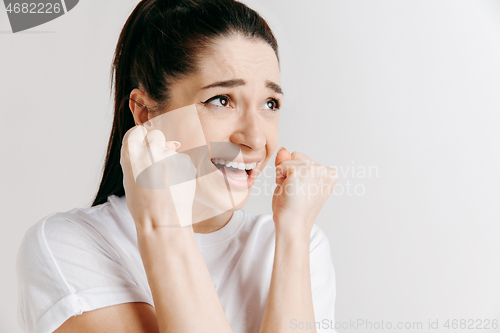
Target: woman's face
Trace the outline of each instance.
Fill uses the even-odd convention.
[[[202,56],[198,72],[171,85],[171,99],[165,115],[170,111],[196,104],[197,115],[206,141],[211,147],[209,157],[214,164],[209,164],[215,172],[198,182],[195,202],[215,209],[232,210],[241,208],[247,202],[253,182],[264,167],[277,147],[278,137],[279,109],[282,103],[279,67],[276,55],[271,47],[264,41],[236,36],[221,39],[211,48],[211,52]],[[182,146],[178,151],[182,152],[193,139],[193,131],[176,130],[176,140],[181,142]],[[219,200],[228,190],[232,192],[234,199],[231,206]],[[245,171],[240,169],[223,167],[230,160],[240,163],[245,163]],[[218,149],[213,143],[223,143]],[[223,172],[227,178],[224,182]]]

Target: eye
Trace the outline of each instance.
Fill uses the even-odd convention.
[[[275,111],[279,110],[280,106],[280,105],[277,99],[271,98],[264,104],[265,108],[270,110]]]
[[[212,97],[204,102],[201,103],[206,104],[211,104],[215,106],[224,107],[228,107],[230,103],[231,99],[229,96],[225,95],[218,95],[213,97]]]

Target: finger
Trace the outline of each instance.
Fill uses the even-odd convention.
[[[133,176],[133,179],[136,180],[139,174],[145,169],[152,165],[151,158],[146,145],[145,140],[147,133],[146,129],[140,125],[132,127],[124,136],[121,152],[121,160],[120,162],[124,168],[124,176],[127,177],[127,175]]]
[[[164,134],[159,130],[153,130],[149,132],[148,133],[146,139],[147,142],[150,147],[155,146],[155,145],[159,147],[165,147],[165,142],[166,140]]]
[[[285,149],[287,148],[281,147],[276,156],[275,162],[275,166],[278,166],[281,162],[292,159],[291,158],[291,154]]]
[[[302,164],[303,163],[296,164],[298,163],[293,163],[296,161],[290,160],[286,161],[282,161],[277,167],[276,165],[276,181],[278,185],[281,185],[285,179],[289,177],[295,172],[296,168],[301,166]]]
[[[127,144],[130,142],[135,142],[142,143],[147,133],[146,129],[142,126],[140,124],[129,129],[125,134],[122,140],[122,144]]]
[[[158,130],[151,130],[148,134],[146,139],[149,149],[153,163],[157,162],[172,155],[176,153],[177,146],[181,147],[180,146],[180,142],[178,145],[173,141],[166,142],[165,136],[162,131]]]
[[[285,179],[295,174],[302,177],[309,175],[312,169],[310,168],[315,168],[319,165],[313,161],[308,159],[304,160],[295,160],[291,160],[283,161],[276,167],[276,173],[277,179],[281,178]]]
[[[175,151],[180,148],[181,144],[180,142],[176,141],[167,141],[165,145],[166,148],[170,149]]]
[[[297,151],[292,152],[291,155],[287,150],[287,153],[290,157],[290,159],[285,160],[280,163],[277,167],[277,171],[279,171],[279,175],[277,172],[277,176],[281,175],[285,179],[298,170],[303,170],[300,168],[308,167],[312,164],[316,164],[313,160],[304,154]],[[280,154],[283,150],[279,152]],[[305,164],[304,166],[304,162],[306,162]]]
[[[313,161],[312,159],[304,154],[297,151],[295,151],[291,153],[291,159],[294,160],[312,161]]]
[[[284,181],[287,175],[283,172],[283,168],[280,166],[283,162],[288,161],[292,158],[291,157],[290,153],[285,149],[287,148],[281,147],[276,156],[275,162],[276,170],[276,185],[281,186]]]

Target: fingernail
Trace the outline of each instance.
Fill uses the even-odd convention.
[[[151,122],[149,120],[144,123],[146,126],[151,126]]]
[[[170,141],[176,145],[176,149],[179,149],[181,145],[181,143],[177,141]]]
[[[282,147],[278,149],[280,150],[277,151],[277,154],[282,150],[286,148]]]

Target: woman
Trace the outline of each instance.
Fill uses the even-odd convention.
[[[273,199],[273,215],[252,215],[240,209],[248,199],[252,184],[277,148],[279,111],[282,103],[277,43],[268,25],[258,14],[241,3],[231,0],[172,1],[146,0],[139,3],[127,21],[120,35],[114,58],[115,114],[101,185],[91,208],[77,208],[65,213],[54,213],[38,222],[26,234],[18,254],[19,322],[26,332],[249,332],[321,331],[332,327],[335,295],[334,275],[328,239],[313,222],[338,180],[335,170],[321,166],[299,152],[278,151],[275,162],[277,187]]]

